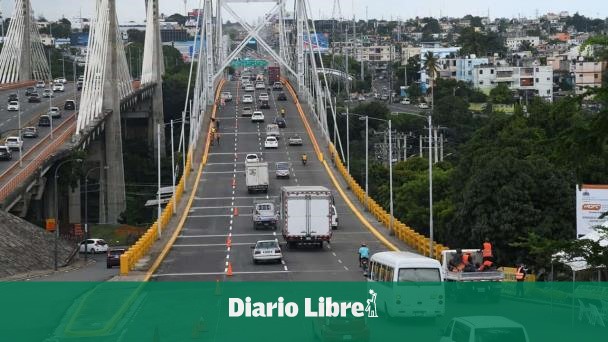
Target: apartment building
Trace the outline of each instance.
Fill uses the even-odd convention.
[[[587,90],[587,88],[598,88],[602,86],[603,76],[604,71],[607,69],[607,63],[604,61],[600,62],[592,61],[580,61],[573,61],[571,65],[571,73],[573,73],[574,77],[575,88],[576,94],[584,94]]]
[[[474,80],[474,75],[475,67],[482,65],[486,65],[490,62],[488,58],[478,58],[473,55],[466,58],[461,58],[456,61],[456,80],[466,82],[472,83]]]
[[[500,84],[504,84],[514,91],[522,93],[532,93],[542,98],[547,101],[552,102],[553,96],[553,66],[544,66],[534,65],[523,67],[519,67],[495,65],[480,65],[474,68],[473,77],[473,85],[487,94],[494,88]]]
[[[540,37],[536,36],[525,36],[523,37],[511,37],[506,39],[506,44],[507,46],[511,51],[518,50],[523,43],[525,42],[529,42],[532,47],[538,47],[540,44]]]

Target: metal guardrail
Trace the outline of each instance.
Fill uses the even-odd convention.
[[[187,155],[186,162],[186,166],[183,174],[177,186],[173,195],[162,212],[160,217],[125,253],[121,255],[120,262],[120,275],[127,275],[133,270],[140,259],[148,253],[158,238],[158,225],[160,221],[161,230],[165,230],[173,216],[175,206],[177,206],[184,193],[187,179],[191,172],[192,164],[192,151]],[[223,79],[216,91],[216,100],[211,113],[211,117],[214,118],[217,110],[217,102],[225,81]],[[209,149],[210,139],[207,139],[201,163],[206,164]],[[209,127],[209,134],[211,131],[211,127]]]

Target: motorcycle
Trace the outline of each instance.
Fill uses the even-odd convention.
[[[369,260],[368,258],[362,258],[361,261],[361,267],[365,276],[367,276],[368,272]]]
[[[302,164],[305,166],[307,163],[307,156],[305,155],[303,155],[301,159],[302,160]]]

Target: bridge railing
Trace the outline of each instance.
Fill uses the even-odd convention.
[[[352,192],[362,205],[381,223],[388,229],[390,229],[390,213],[388,212],[372,198],[366,194],[364,190],[349,173],[340,157],[338,152],[334,145],[330,142],[328,145],[329,155],[337,169]],[[397,238],[413,248],[420,253],[427,256],[431,255],[430,250],[430,239],[419,233],[415,232],[412,228],[398,220],[397,218],[393,218],[393,230],[394,234]],[[313,141],[313,146],[318,156],[319,160],[323,161],[323,155],[319,147],[306,119],[304,122],[305,127]],[[449,247],[433,242],[433,257],[439,260],[443,250],[449,249]],[[297,95],[287,78],[283,80],[294,99],[297,99]],[[299,101],[295,100],[298,110],[302,110]]]
[[[170,222],[174,214],[174,209],[179,203],[183,196],[187,180],[191,172],[193,161],[193,150],[187,154],[186,161],[186,165],[183,173],[173,195],[162,212],[160,217],[125,253],[121,255],[120,262],[120,275],[126,275],[135,268],[140,259],[149,253],[151,248],[158,239],[159,234],[158,224],[160,224],[161,231],[166,229]],[[223,81],[218,87],[216,91],[214,104],[211,113],[211,117],[215,118],[217,107],[217,102],[223,85]],[[202,158],[201,163],[206,164],[210,141],[207,139]],[[212,129],[210,124],[209,131]]]

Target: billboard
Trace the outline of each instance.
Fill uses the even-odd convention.
[[[577,239],[593,231],[593,227],[601,225],[608,222],[608,194],[608,185],[590,185],[584,184],[576,189],[576,205],[577,227]]]
[[[322,53],[327,53],[329,50],[329,44],[328,35],[326,34],[322,34],[319,33],[311,35],[312,46],[314,53],[318,50]],[[308,45],[309,39],[307,34],[305,34],[304,37],[304,46],[305,52],[308,52],[309,47]]]

